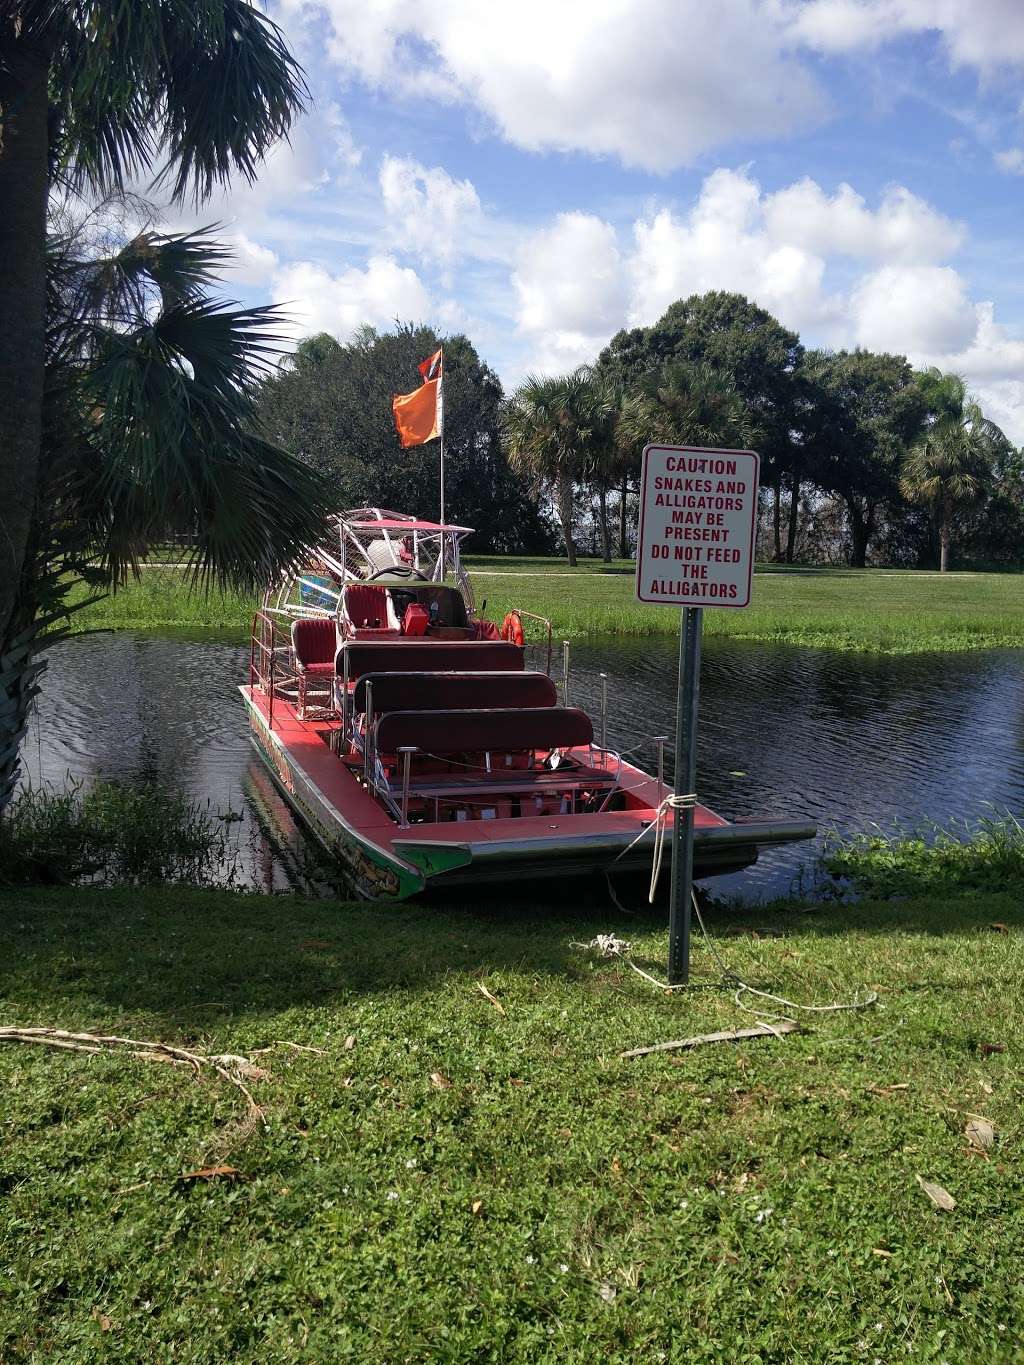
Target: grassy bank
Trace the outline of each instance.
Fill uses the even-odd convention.
[[[1011,574],[936,574],[905,571],[806,570],[794,572],[763,572],[756,576],[752,606],[742,611],[706,611],[705,634],[824,647],[892,653],[1024,645],[1024,576]],[[487,616],[499,620],[514,605],[550,618],[559,637],[577,638],[591,634],[672,635],[678,630],[678,613],[663,608],[642,606],[635,601],[631,571],[618,564],[609,573],[593,562],[583,563],[574,575],[561,561],[478,559],[470,561],[479,600],[487,599]],[[254,602],[232,594],[191,595],[175,570],[147,569],[139,582],[74,617],[76,629],[209,629],[246,634]]]
[[[252,1081],[268,1124],[240,1146],[237,1094],[163,1064],[11,1046],[0,1049],[3,1139],[0,1149],[0,1360],[7,1362],[183,1360],[536,1362],[1020,1360],[1024,1351],[1024,1229],[1020,1105],[1024,915],[1017,893],[827,908],[804,914],[750,910],[712,920],[728,962],[749,981],[797,1000],[837,1000],[868,986],[881,993],[877,1009],[811,1016],[807,1033],[623,1061],[623,1049],[751,1022],[719,988],[669,996],[646,985],[626,966],[574,946],[607,929],[633,941],[635,958],[657,971],[666,949],[660,922],[597,910],[409,906],[387,909],[193,891],[57,891],[0,895],[0,1022],[101,1030],[245,1056],[282,1039],[324,1052],[275,1047],[258,1060],[272,1075]],[[996,1129],[992,1151],[973,1149],[964,1128],[980,1115]],[[944,1186],[957,1207],[939,1212],[916,1177]],[[185,1180],[182,1175],[218,1161],[238,1174]],[[698,946],[695,969],[714,970]]]

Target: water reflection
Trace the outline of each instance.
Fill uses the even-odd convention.
[[[991,806],[1024,808],[1024,653],[1008,650],[892,658],[712,639],[705,642],[698,768],[700,797],[727,816],[772,815],[806,817],[844,831],[984,814]],[[252,752],[237,689],[248,665],[247,645],[123,632],[75,637],[54,647],[24,751],[26,777],[33,782],[102,776],[175,783],[220,811],[242,811],[240,832],[249,882],[270,889],[309,884],[311,858],[306,842]],[[672,641],[643,639],[574,645],[570,700],[599,715],[601,671],[609,680],[609,741],[654,765],[653,735],[673,730],[676,657]],[[809,845],[768,854],[752,871],[719,884],[751,896],[784,892],[815,856]]]

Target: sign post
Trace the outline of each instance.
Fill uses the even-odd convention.
[[[689,978],[690,934],[702,608],[742,608],[750,603],[760,460],[755,452],[648,445],[643,454],[635,594],[640,602],[681,608],[676,730],[668,969],[669,984],[685,984]]]

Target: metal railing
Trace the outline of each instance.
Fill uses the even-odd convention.
[[[267,697],[269,728],[273,728],[275,697],[280,694],[293,704],[297,701],[299,685],[298,675],[293,663],[290,634],[282,622],[262,608],[254,613],[250,642],[249,679],[250,688],[259,686]]]
[[[525,646],[543,648],[546,652],[545,672],[550,676],[553,656],[553,636],[551,623],[548,619],[520,608],[513,608],[515,614],[519,616],[521,621],[529,621],[537,623],[542,629],[544,634],[543,644],[526,638]]]

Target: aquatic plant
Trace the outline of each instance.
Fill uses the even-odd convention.
[[[214,814],[208,802],[196,802],[179,790],[155,784],[133,787],[110,781],[97,781],[88,787],[72,781],[62,791],[48,787],[26,788],[12,801],[0,823],[0,886],[71,884],[130,885],[180,884],[230,886],[236,879],[240,850],[230,831],[238,816],[234,813]]]
[[[931,893],[1003,892],[1024,889],[1024,826],[1009,812],[973,821],[957,821],[920,827],[910,833],[876,831],[850,837],[830,836],[822,858],[823,869],[835,878],[847,880],[856,893],[876,899],[916,896]]]

